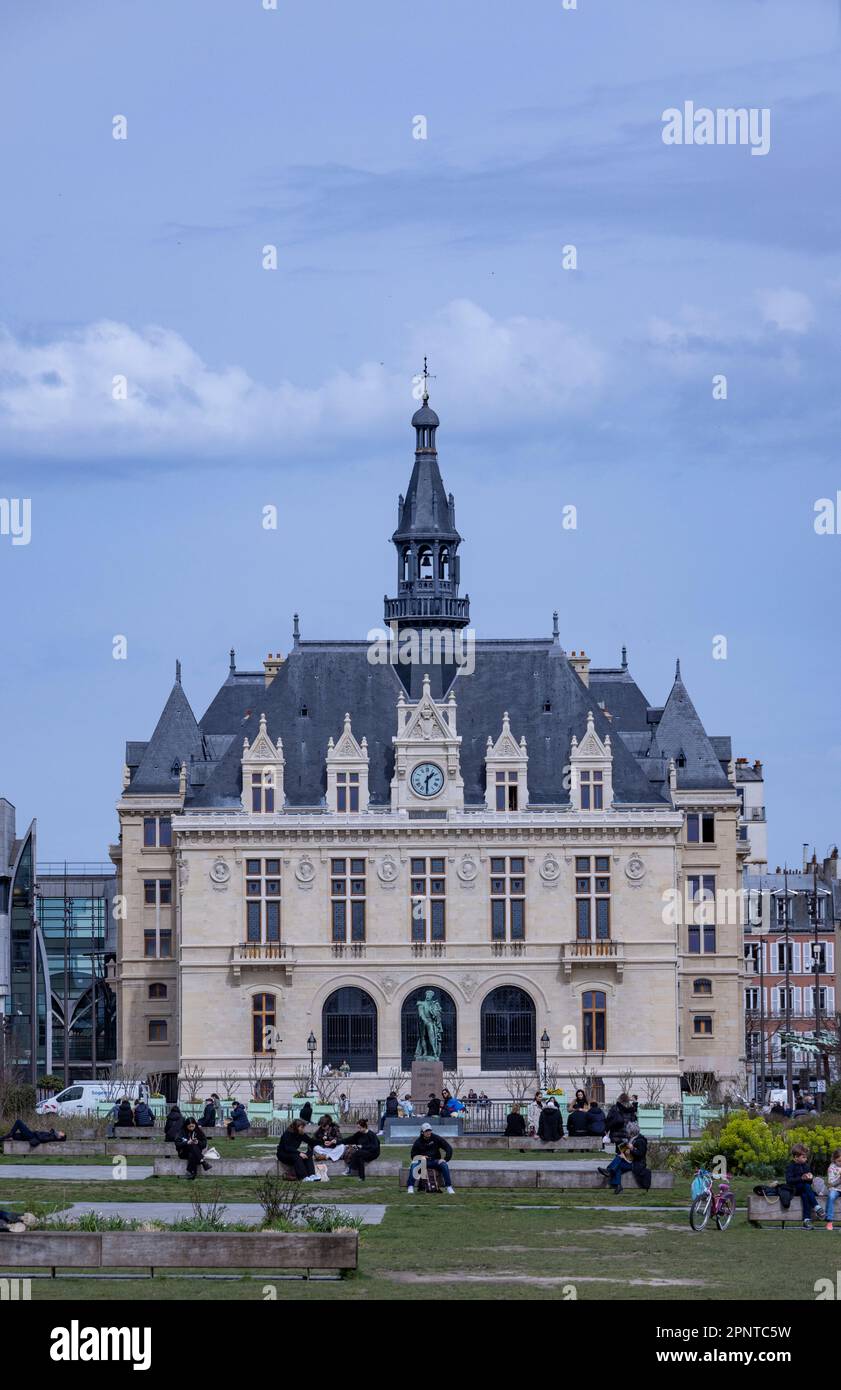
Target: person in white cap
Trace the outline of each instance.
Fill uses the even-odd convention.
[[[411,1195],[415,1192],[414,1179],[417,1165],[413,1160],[425,1158],[427,1168],[439,1172],[449,1194],[454,1193],[448,1164],[454,1154],[452,1148],[446,1139],[434,1133],[429,1122],[424,1122],[421,1126],[420,1134],[412,1146],[407,1191]]]

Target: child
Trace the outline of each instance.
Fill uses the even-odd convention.
[[[812,1186],[813,1176],[809,1166],[807,1148],[802,1144],[795,1144],[791,1151],[791,1160],[786,1168],[785,1183],[792,1193],[801,1198],[803,1214],[803,1228],[812,1229],[811,1215],[814,1210],[819,1219],[824,1218],[824,1212],[820,1205],[819,1200]]]
[[[833,1230],[833,1213],[835,1201],[841,1191],[841,1148],[833,1151],[827,1173],[826,1230]]]

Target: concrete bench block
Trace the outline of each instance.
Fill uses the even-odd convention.
[[[160,1124],[153,1127],[140,1127],[116,1126],[114,1132],[114,1138],[145,1140],[143,1141],[163,1141],[164,1131],[164,1125]],[[266,1138],[268,1133],[266,1125],[260,1126],[252,1125],[250,1129],[235,1136],[240,1139]],[[217,1126],[207,1128],[203,1131],[208,1139],[215,1138],[227,1138],[227,1131],[226,1126]]]
[[[37,1145],[33,1149],[26,1141],[4,1141],[3,1148],[4,1155],[27,1156],[27,1155],[51,1158],[60,1158],[64,1156],[103,1156],[106,1151],[105,1141],[69,1141]]]
[[[545,1188],[568,1189],[592,1189],[607,1188],[607,1181],[597,1172],[590,1170],[579,1171],[561,1170],[553,1170],[541,1165],[539,1172],[539,1186]],[[674,1174],[662,1171],[652,1171],[651,1189],[670,1190],[674,1184]],[[632,1191],[639,1190],[632,1174],[623,1174],[623,1188]]]

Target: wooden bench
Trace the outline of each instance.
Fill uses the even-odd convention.
[[[106,1152],[106,1144],[105,1140],[93,1141],[69,1141],[38,1144],[33,1149],[27,1141],[15,1140],[6,1140],[3,1144],[3,1156],[21,1156],[34,1155],[51,1158],[59,1158],[65,1156],[104,1156]]]
[[[157,1269],[214,1270],[304,1270],[306,1278],[311,1270],[345,1271],[358,1268],[358,1233],[204,1232],[41,1232],[34,1230],[22,1235],[4,1234],[0,1246],[0,1265],[6,1270],[49,1268],[53,1278],[60,1269],[84,1269],[94,1275],[118,1269],[147,1269],[152,1277]]]
[[[551,1188],[555,1190],[609,1189],[606,1179],[594,1169],[565,1169],[556,1164],[544,1164],[534,1161],[519,1163],[515,1161],[501,1162],[497,1165],[486,1165],[476,1162],[460,1164],[454,1159],[449,1165],[455,1186],[465,1188],[515,1188],[520,1189]],[[674,1186],[674,1174],[663,1171],[653,1171],[651,1189],[668,1190]],[[632,1175],[626,1174],[623,1186],[629,1191],[639,1191]],[[408,1181],[409,1169],[407,1164],[400,1168],[399,1182],[404,1188]]]
[[[750,1193],[748,1199],[748,1220],[750,1224],[757,1228],[764,1222],[776,1222],[783,1226],[787,1223],[802,1223],[803,1218],[801,1197],[793,1196],[788,1210],[783,1209],[778,1199],[769,1199]]]

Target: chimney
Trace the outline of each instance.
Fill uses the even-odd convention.
[[[570,663],[574,671],[578,674],[585,686],[589,687],[589,675],[590,659],[583,650],[577,653],[573,650],[570,654]]]
[[[270,652],[264,662],[265,682],[266,688],[271,684],[278,672],[284,660],[282,653],[278,653],[273,656]]]

